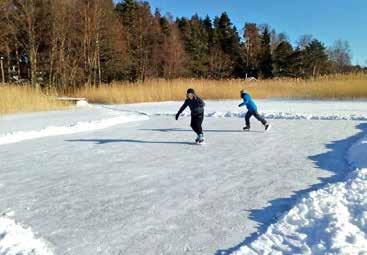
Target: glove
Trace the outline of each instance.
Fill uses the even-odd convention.
[[[176,114],[175,119],[178,120],[179,116],[179,114]]]

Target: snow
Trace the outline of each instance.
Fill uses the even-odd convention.
[[[348,152],[347,158],[349,163],[352,167],[356,169],[367,168],[367,134],[366,136],[362,138],[351,146]]]
[[[325,188],[312,192],[301,200],[276,223],[270,226],[265,234],[261,235],[257,240],[240,248],[240,250],[233,253],[237,255],[248,254],[339,254],[367,254],[367,150],[367,134],[365,136],[352,145],[347,153],[346,158],[350,166],[355,170],[349,173],[344,181],[333,184]]]
[[[258,104],[261,112],[283,117],[272,119],[273,129],[265,134],[262,126],[253,119],[252,133],[240,132],[245,120],[237,117],[243,116],[244,109],[237,109],[238,101],[207,101],[207,117],[204,121],[206,146],[193,146],[194,135],[190,129],[187,114],[176,122],[172,116],[183,102],[150,103],[127,105],[98,105],[67,111],[4,116],[0,120],[0,188],[0,212],[9,212],[0,217],[0,251],[6,250],[5,255],[21,246],[25,255],[41,248],[51,249],[57,254],[297,254],[353,254],[366,252],[366,189],[367,167],[366,163],[367,127],[361,120],[367,116],[367,108],[365,102],[273,101],[259,100]],[[6,233],[20,233],[19,227],[27,232],[30,239],[24,239],[24,234],[2,235],[1,230],[10,225]],[[1,243],[4,237],[12,242]],[[283,116],[305,116],[288,118]]]
[[[34,236],[34,234],[30,228],[25,228],[19,225],[13,220],[9,219],[5,217],[0,217],[0,254],[3,255],[51,255],[53,254],[45,244],[44,241],[39,239]]]
[[[267,119],[303,120],[344,120],[367,121],[367,114],[366,103],[363,101],[312,101],[268,100],[256,100],[260,111]],[[206,101],[206,117],[234,117],[243,118],[246,113],[246,109],[237,107],[241,100],[234,100],[212,101]],[[127,109],[146,113],[152,115],[172,115],[176,114],[178,108],[183,102],[165,102],[160,104],[154,103],[134,104],[119,106],[114,106],[115,109]],[[190,111],[186,110],[183,114],[183,116],[188,116]]]
[[[64,135],[97,130],[103,129],[117,125],[123,124],[128,122],[139,121],[148,119],[148,117],[142,115],[138,115],[129,113],[124,113],[126,114],[121,114],[121,116],[94,121],[82,122],[78,122],[71,124],[67,126],[49,126],[44,128],[40,130],[22,131],[13,132],[0,135],[0,145],[20,142],[22,141],[40,138],[52,136]]]
[[[91,107],[91,105],[85,100],[79,100],[78,102],[77,100],[76,106],[79,107]]]

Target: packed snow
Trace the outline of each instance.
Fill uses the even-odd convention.
[[[356,169],[347,175],[345,181],[332,184],[325,188],[312,192],[308,195],[300,200],[297,204],[276,223],[270,226],[265,234],[261,235],[257,240],[248,245],[241,247],[239,251],[232,253],[237,255],[248,254],[341,254],[367,254],[367,152],[367,135],[351,146],[348,152],[347,159],[350,165]]]
[[[344,120],[367,121],[367,114],[366,103],[363,101],[310,101],[264,100],[256,100],[256,101],[260,107],[261,114],[268,119],[302,120]],[[234,117],[243,118],[246,113],[245,109],[236,106],[242,101],[236,100],[209,101],[206,101],[206,117]],[[177,111],[177,107],[181,104],[178,102],[165,102],[160,104],[154,103],[134,104],[119,106],[114,106],[114,108],[122,108],[128,110],[143,112],[152,115],[174,115]],[[187,110],[183,113],[184,117],[189,115],[189,111]]]
[[[79,107],[91,107],[91,106],[87,101],[83,99],[84,100],[79,100],[76,102],[76,106]]]
[[[46,245],[44,241],[39,239],[34,236],[34,234],[30,228],[25,228],[14,222],[14,220],[6,218],[7,217],[0,216],[0,254],[3,255],[51,255],[53,254]]]
[[[241,117],[245,110],[237,108],[239,101],[208,101],[204,126],[207,143],[203,146],[195,146],[193,141],[195,137],[189,127],[187,113],[177,122],[172,116],[183,102],[150,103],[126,105],[94,105],[69,111],[11,115],[0,118],[0,215],[0,254],[50,254],[50,249],[56,254],[294,254],[362,254],[366,251],[367,220],[366,216],[367,162],[367,126],[361,120],[367,119],[367,108],[365,102],[274,101],[258,100],[259,110],[273,123],[273,129],[265,134],[262,126],[253,119],[253,132],[245,133],[240,131],[244,121]]]
[[[28,140],[46,137],[52,136],[65,135],[79,133],[89,131],[99,130],[107,128],[129,122],[145,120],[149,118],[143,115],[139,115],[130,113],[122,113],[120,116],[108,118],[100,120],[93,121],[79,122],[74,123],[67,126],[48,126],[44,128],[39,130],[21,131],[12,132],[0,135],[0,145],[5,144],[15,143],[23,141]]]

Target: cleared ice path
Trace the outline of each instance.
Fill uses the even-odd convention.
[[[44,138],[0,146],[0,211],[13,211],[15,220],[32,227],[34,232],[48,241],[56,254],[211,254],[228,251],[267,226],[292,205],[297,197],[343,177],[347,166],[343,156],[348,147],[356,140],[358,122],[346,121],[273,121],[274,127],[270,133],[262,133],[262,127],[254,124],[254,132],[244,133],[239,131],[244,122],[240,118],[207,118],[205,124],[207,143],[204,147],[192,145],[194,136],[188,127],[189,117],[177,122],[167,117],[153,117],[149,120],[126,124],[97,131]]]

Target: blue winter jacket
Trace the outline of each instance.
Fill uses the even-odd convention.
[[[255,103],[249,94],[245,93],[244,94],[243,92],[242,97],[244,101],[244,102],[239,105],[239,107],[241,107],[245,105],[246,105],[246,106],[249,111],[253,111],[255,112],[257,111],[257,107]]]

